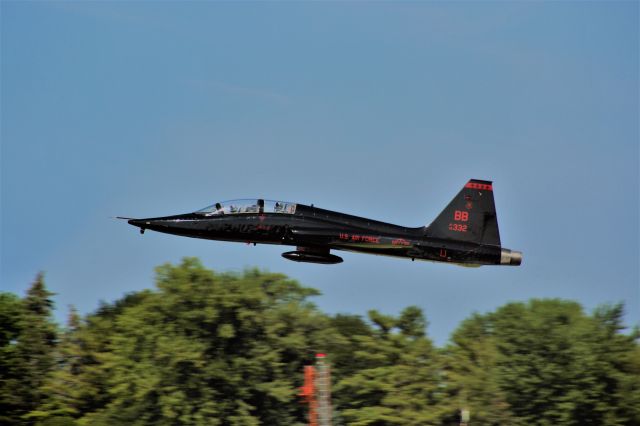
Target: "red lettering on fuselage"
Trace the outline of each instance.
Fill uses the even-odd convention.
[[[379,237],[367,236],[362,236],[361,239],[363,242],[379,244]]]
[[[344,233],[339,233],[339,239],[342,240],[355,242],[359,242],[379,244],[380,240],[380,237],[377,237],[365,235],[352,234]]]

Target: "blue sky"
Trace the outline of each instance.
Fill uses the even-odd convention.
[[[58,307],[57,318],[63,320],[70,303],[85,313],[128,292],[153,287],[154,266],[194,255],[216,271],[239,271],[252,266],[284,273],[323,292],[315,301],[324,311],[363,314],[371,308],[394,314],[410,304],[422,307],[429,321],[428,335],[442,345],[459,322],[473,312],[487,312],[507,302],[544,296],[578,300],[588,311],[603,303],[625,302],[627,325],[640,323],[639,220],[639,8],[637,2],[392,2],[269,3],[157,2],[1,2],[1,290],[23,294],[38,271],[44,271]],[[428,225],[469,178],[493,180],[503,246],[525,252],[520,268],[486,267],[475,269],[346,253],[343,264],[332,266],[292,263],[280,257],[285,248],[192,240],[149,232],[141,237],[134,228],[109,217],[119,215],[142,217],[188,212],[225,199],[256,197],[296,201],[408,226]]]

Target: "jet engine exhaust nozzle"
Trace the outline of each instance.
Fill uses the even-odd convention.
[[[522,252],[509,250],[510,249],[501,249],[501,255],[500,264],[505,265],[517,266],[521,265],[522,261]]]

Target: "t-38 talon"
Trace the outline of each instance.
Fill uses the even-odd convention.
[[[130,224],[140,228],[141,233],[148,230],[189,237],[224,241],[295,246],[296,250],[283,253],[283,257],[292,261],[328,264],[342,263],[342,258],[330,253],[331,249],[448,263],[471,267],[486,265],[521,265],[523,253],[502,248],[494,202],[492,181],[470,180],[430,225],[415,228],[400,226],[297,203],[257,199],[220,202],[192,213],[171,216],[142,219],[123,218]]]

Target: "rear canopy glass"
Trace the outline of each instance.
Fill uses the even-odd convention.
[[[296,210],[296,203],[257,199],[239,199],[220,202],[214,204],[195,212],[207,216],[229,214],[250,214],[271,213],[294,214]]]

